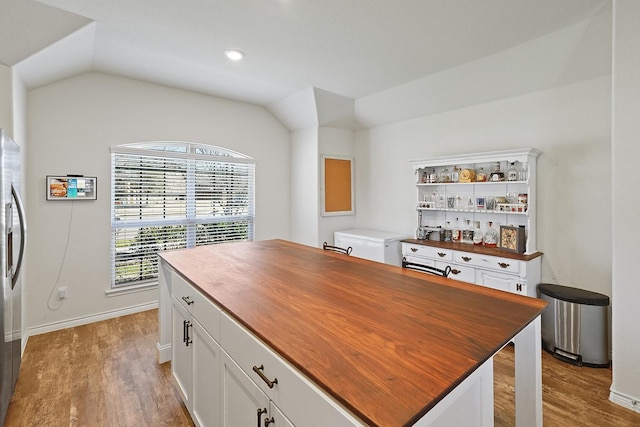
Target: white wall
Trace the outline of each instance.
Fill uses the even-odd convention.
[[[415,177],[408,161],[435,156],[515,148],[532,147],[543,150],[538,162],[538,249],[544,253],[542,280],[611,294],[611,209],[609,201],[610,177],[610,77],[603,78],[430,116],[359,132],[356,139],[356,156],[358,163],[357,182],[368,183],[357,190],[357,226],[379,229],[389,229],[411,235],[415,232],[417,217],[415,209],[416,198]]]
[[[640,193],[638,189],[640,174],[638,163],[640,156],[640,122],[637,117],[640,106],[640,26],[640,3],[636,0],[614,0],[613,94],[612,127],[613,177],[612,181],[613,207],[613,254],[612,258],[613,278],[612,303],[613,319],[613,380],[610,397],[613,401],[640,412],[640,335],[638,331],[640,300],[640,283],[637,266],[638,242],[640,238],[640,230],[635,224],[640,206]]]
[[[320,126],[318,130],[318,140],[319,150],[318,167],[322,168],[323,155],[329,155],[349,157],[354,157],[354,142],[355,132],[351,130]],[[331,245],[333,244],[333,235],[334,231],[349,229],[353,228],[355,224],[355,215],[340,215],[338,216],[320,216],[319,221],[319,231],[317,245],[321,245],[324,241]],[[324,182],[319,183],[319,192],[318,197],[319,203],[323,203]],[[353,194],[352,202],[355,208],[355,194]],[[354,158],[354,171],[357,166]],[[318,207],[322,211],[322,204]],[[356,181],[355,186],[360,185]]]
[[[13,133],[12,94],[12,69],[0,63],[0,128],[4,129],[11,137]]]
[[[295,131],[291,135],[291,158],[290,167],[291,185],[290,189],[291,199],[291,239],[296,242],[316,247],[318,239],[318,226],[319,206],[317,197],[319,185],[318,158],[318,131],[317,127]]]
[[[110,297],[104,295],[110,284],[110,146],[134,142],[160,140],[180,140],[222,146],[256,158],[256,239],[289,238],[289,192],[281,190],[289,188],[289,133],[265,108],[98,73],[89,73],[30,91],[28,95],[28,127],[29,147],[27,172],[29,243],[27,254],[29,270],[27,277],[28,299],[24,302],[29,309],[28,326],[32,328],[153,303],[157,300],[157,290]],[[45,201],[45,174],[83,174],[98,177],[98,200],[72,203]],[[49,298],[60,270],[68,234],[69,245],[57,286],[67,286],[69,298],[61,305],[55,297]]]

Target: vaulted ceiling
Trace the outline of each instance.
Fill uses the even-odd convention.
[[[25,82],[32,87],[88,70],[95,70],[261,105],[268,105],[308,87],[317,87],[350,98],[357,99],[505,50],[587,19],[610,7],[609,0],[220,0],[0,0],[0,62],[9,66],[23,63],[71,37],[82,39],[71,44],[64,55],[56,54],[58,65],[49,67],[37,66],[25,73]],[[246,57],[240,62],[231,62],[222,53],[231,47],[245,51]]]

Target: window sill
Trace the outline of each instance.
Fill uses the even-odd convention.
[[[142,292],[158,288],[158,282],[156,279],[155,281],[134,285],[128,286],[124,286],[117,288],[112,288],[105,291],[105,293],[108,297],[112,297],[129,294],[133,293]]]

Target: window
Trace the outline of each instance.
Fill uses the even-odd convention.
[[[230,241],[252,240],[254,235],[254,183],[255,161],[245,156],[222,148],[186,143],[165,142],[126,145],[112,148],[111,161],[111,205],[112,209],[111,280],[112,288],[157,282],[158,273],[157,251],[192,247]]]

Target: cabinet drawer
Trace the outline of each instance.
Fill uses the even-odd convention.
[[[520,272],[520,262],[512,259],[472,253],[467,252],[455,251],[454,256],[454,262],[455,262],[461,265],[468,265],[510,273],[517,274]]]
[[[282,411],[296,426],[316,425],[339,426],[358,426],[363,425],[345,409],[332,399],[244,328],[227,315],[222,313],[221,331],[222,347],[235,362]],[[256,369],[264,374],[269,381],[277,381],[271,389],[265,380],[261,378]]]
[[[451,250],[428,246],[418,245],[407,243],[402,243],[402,252],[405,257],[408,255],[414,255],[432,258],[434,259],[446,261],[453,261],[453,251]]]
[[[176,273],[172,271],[172,293],[176,300],[180,302],[188,311],[203,327],[212,338],[219,342],[220,340],[220,319],[221,313],[217,306],[190,284],[186,280]]]
[[[458,265],[460,264],[442,262],[438,261],[435,266],[440,269],[445,269],[447,265],[451,267],[451,271],[448,277],[449,278],[470,283],[475,283],[475,268],[470,266]]]

